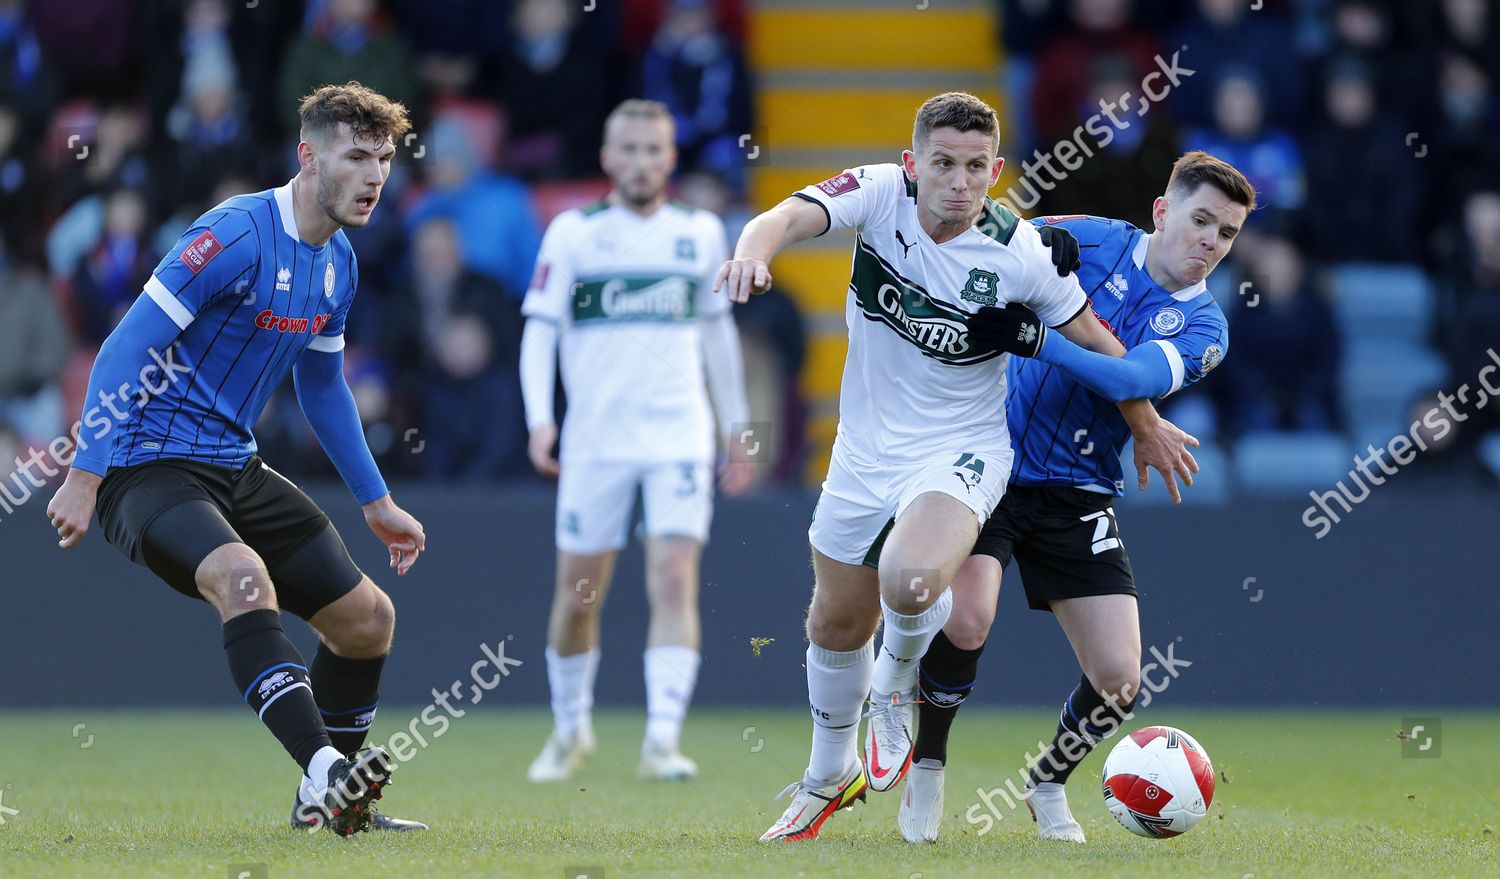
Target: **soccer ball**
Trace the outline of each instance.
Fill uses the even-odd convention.
[[[1208,754],[1190,735],[1178,729],[1164,726],[1151,726],[1132,732],[1117,743],[1106,759],[1103,771],[1103,792],[1106,805],[1114,816],[1127,830],[1147,838],[1174,837],[1186,832],[1204,818],[1215,794],[1215,776]]]

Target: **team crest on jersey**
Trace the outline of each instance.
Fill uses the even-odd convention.
[[[1164,337],[1174,335],[1182,330],[1185,324],[1185,317],[1181,311],[1172,307],[1160,309],[1151,320],[1150,324],[1153,330]]]
[[[1210,344],[1204,351],[1201,361],[1201,373],[1206,374],[1220,363],[1223,358],[1223,350],[1221,346],[1217,344]]]
[[[997,293],[998,277],[995,273],[981,269],[975,268],[970,270],[968,281],[961,292],[961,298],[981,305],[992,306],[997,304]]]
[[[324,281],[324,294],[326,298],[332,298],[335,282],[335,272],[331,262],[326,267]]]
[[[694,241],[687,237],[677,238],[676,245],[676,257],[685,260],[693,261],[696,257]]]
[[[900,277],[858,236],[850,285],[859,306],[867,318],[884,323],[903,338],[920,349],[924,355],[948,364],[967,365],[991,359],[1000,353],[992,349],[971,346],[968,335],[967,315],[952,304],[938,300],[919,287]]]

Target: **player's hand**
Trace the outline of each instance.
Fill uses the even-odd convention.
[[[1134,460],[1138,475],[1138,488],[1144,491],[1148,486],[1150,468],[1154,467],[1161,473],[1173,503],[1181,503],[1181,496],[1174,477],[1180,476],[1184,484],[1190,487],[1193,483],[1193,474],[1201,469],[1188,448],[1200,446],[1198,439],[1186,433],[1166,419],[1158,417],[1152,429],[1134,432]]]
[[[555,424],[547,423],[538,426],[531,431],[528,443],[528,455],[533,466],[539,474],[551,478],[556,478],[560,472],[560,464],[553,455],[552,451],[556,444],[559,430]]]
[[[1003,351],[1025,357],[1034,357],[1040,351],[1047,332],[1047,327],[1031,309],[1020,303],[1012,302],[1001,308],[987,305],[968,318],[970,347]]]
[[[1081,265],[1079,244],[1074,236],[1066,229],[1057,226],[1045,225],[1038,229],[1039,236],[1043,244],[1050,249],[1051,257],[1059,277],[1065,277],[1069,274],[1078,270]]]
[[[89,529],[96,503],[97,488],[103,479],[96,474],[70,467],[69,474],[48,505],[47,516],[59,535],[58,545],[66,550],[79,544]]]
[[[772,287],[772,277],[766,261],[756,258],[740,258],[727,260],[716,275],[713,290],[717,293],[722,287],[726,289],[729,300],[734,303],[746,303],[752,294],[761,294],[766,292]]]
[[[718,469],[718,487],[723,494],[728,497],[736,497],[745,493],[754,483],[756,479],[755,467],[757,463],[749,461],[734,461],[730,460],[721,464]]]
[[[409,570],[425,548],[425,535],[422,525],[412,516],[394,504],[389,494],[382,498],[364,505],[363,509],[366,523],[387,547],[390,554],[390,565],[400,577]]]

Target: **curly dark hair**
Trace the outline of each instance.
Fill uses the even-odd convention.
[[[320,87],[302,99],[299,109],[302,140],[324,140],[336,131],[339,123],[348,123],[355,138],[379,140],[398,140],[410,130],[411,124],[406,107],[353,80],[341,85],[329,84]]]

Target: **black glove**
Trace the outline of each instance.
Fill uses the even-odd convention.
[[[1048,330],[1046,326],[1031,309],[1017,302],[1010,302],[1003,308],[988,306],[982,308],[969,318],[969,341],[972,347],[1002,351],[1025,357],[1034,357],[1040,351]]]
[[[1045,225],[1037,230],[1042,243],[1048,247],[1059,277],[1066,277],[1069,273],[1077,271],[1081,266],[1079,245],[1075,237],[1067,230],[1059,226]]]

